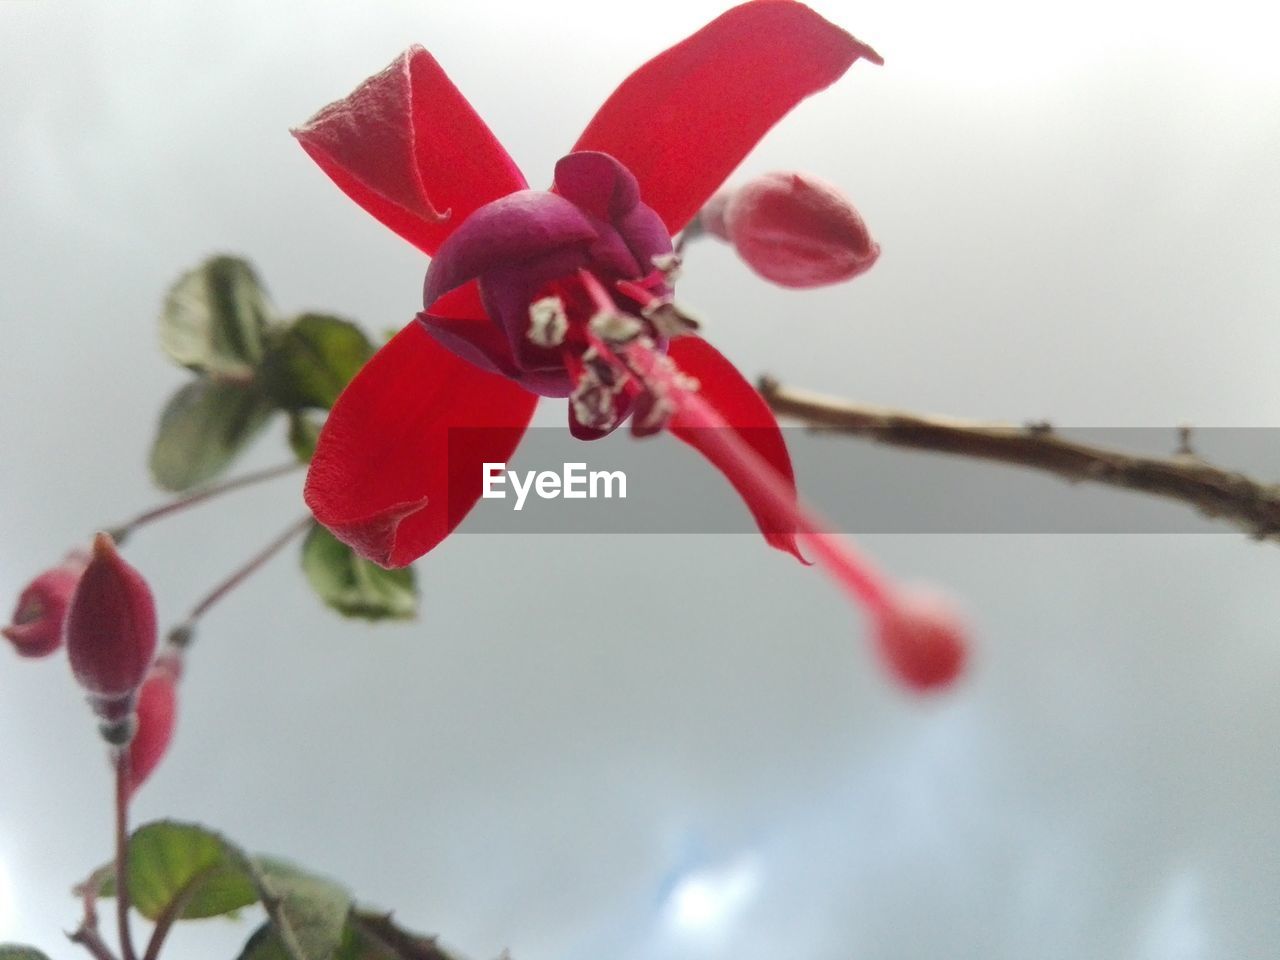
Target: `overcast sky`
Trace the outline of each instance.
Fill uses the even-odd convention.
[[[137,800],[136,816],[201,820],[246,845],[312,866],[479,959],[509,947],[517,960],[944,957],[1181,960],[1273,957],[1280,938],[1280,697],[1280,548],[1230,534],[1177,536],[876,535],[862,545],[895,575],[944,584],[970,611],[979,645],[971,673],[955,691],[922,702],[893,687],[870,654],[861,619],[822,577],[746,536],[456,536],[418,565],[425,606],[416,624],[370,627],[340,621],[309,596],[291,552],[209,615],[189,663],[175,748]],[[695,247],[679,294],[709,320],[709,337],[745,371],[874,403],[955,415],[1080,426],[1274,426],[1279,418],[1280,60],[1257,0],[1190,5],[1122,0],[1071,5],[829,0],[817,9],[881,50],[884,68],[863,65],[783,121],[737,174],[804,168],[852,195],[884,250],[880,264],[850,286],[800,294],[765,287],[721,248]],[[542,2],[130,3],[0,0],[0,602],[90,532],[158,501],[144,466],[157,412],[185,376],[159,354],[157,306],[173,277],[215,251],[254,259],[282,311],[320,308],[357,318],[372,332],[400,326],[418,310],[424,259],[340,195],[286,132],[417,41],[434,52],[536,185],[630,68],[720,13],[723,3]],[[58,960],[77,915],[68,886],[109,855],[109,779],[89,715],[60,657],[33,664],[0,657],[0,938],[36,942]],[[127,555],[151,578],[166,623],[301,511],[298,479],[283,480],[138,534]],[[210,921],[177,932],[173,957],[231,956],[253,924]],[[881,452],[942,502],[929,456]],[[280,461],[283,432],[265,436],[236,469]]]

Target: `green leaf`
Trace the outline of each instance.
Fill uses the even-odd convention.
[[[294,960],[270,922],[265,922],[249,938],[239,956],[238,960]]]
[[[289,864],[270,858],[258,858],[254,861],[264,898],[269,897],[274,900],[274,908],[270,910],[272,935],[268,935],[257,946],[258,954],[249,954],[261,960],[278,955],[271,950],[283,950],[281,957],[295,956],[299,960],[330,960],[341,945],[352,904],[350,895],[341,887],[333,882],[304,872]],[[254,945],[252,939],[246,949]]]
[[[182,388],[171,398],[162,413],[150,456],[150,467],[155,482],[165,490],[182,491],[214,478],[225,469],[256,434],[264,427],[274,409],[268,400],[255,386],[200,379]]]
[[[307,537],[302,548],[302,566],[309,583],[324,603],[344,616],[373,620],[415,618],[418,611],[418,594],[415,575],[411,568],[388,570],[359,557],[324,528],[316,524]]]
[[[162,347],[169,356],[184,366],[216,376],[244,377],[251,374],[263,357],[263,335],[272,313],[267,297],[251,265],[243,259],[227,256],[218,256],[209,259],[196,268],[182,275],[168,293],[161,316],[160,335]]]
[[[457,956],[440,945],[435,937],[424,936],[401,928],[393,920],[390,914],[378,914],[353,908],[349,913],[339,944],[331,960],[460,960]],[[271,923],[262,925],[251,937],[241,954],[239,960],[293,960]]]
[[[327,409],[373,353],[374,347],[358,326],[344,319],[318,314],[303,314],[275,338],[263,364],[263,375],[266,388],[279,405],[292,409],[309,407]]]
[[[231,914],[260,900],[258,882],[251,863],[239,849],[219,835],[198,825],[159,820],[140,828],[131,836],[129,844],[128,885],[133,906],[146,918],[153,920],[176,908],[179,919],[195,919]],[[105,897],[115,896],[115,883],[112,875],[103,884],[100,894]]]
[[[418,934],[400,927],[389,913],[380,913],[363,910],[352,910],[342,947],[334,960],[459,960],[458,956],[440,945],[436,937]]]
[[[294,454],[301,463],[310,463],[314,454],[322,424],[313,417],[301,411],[292,411],[289,416],[288,442]]]
[[[46,954],[32,947],[15,944],[0,944],[0,960],[49,960]]]
[[[332,960],[402,960],[402,955],[382,947],[362,933],[355,925],[349,923],[343,928],[341,941],[332,955]],[[294,960],[273,926],[268,922],[257,929],[246,944],[238,960]]]

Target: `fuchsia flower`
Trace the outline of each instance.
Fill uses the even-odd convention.
[[[319,440],[306,484],[306,500],[318,520],[363,556],[386,566],[404,566],[439,544],[474,506],[482,492],[482,463],[509,460],[541,397],[567,397],[570,430],[583,440],[604,436],[630,417],[639,435],[665,429],[703,453],[741,493],[769,543],[800,557],[797,535],[867,604],[892,651],[900,646],[897,596],[798,504],[790,458],[774,417],[762,398],[727,359],[696,335],[672,301],[672,240],[769,128],[804,98],[832,84],[859,58],[882,63],[876,52],[795,0],[754,0],[736,7],[635,71],[606,101],[567,156],[558,161],[551,191],[531,191],[515,164],[429,53],[417,46],[294,132],[303,147],[339,187],[367,211],[433,258],[424,283],[424,310],[364,367],[334,405]],[[960,650],[958,627],[948,646]]]
[[[82,550],[73,550],[58,565],[40,574],[20,594],[12,616],[12,624],[0,629],[0,634],[10,641],[20,656],[35,658],[50,655],[62,645],[65,618],[73,595],[88,562],[88,555]]]
[[[859,212],[838,188],[812,175],[790,172],[763,175],[736,189],[720,192],[709,201],[698,217],[706,231],[732,244],[737,253],[757,274],[779,285],[792,288],[808,288],[846,281],[868,270],[878,259],[880,247],[872,240]]]

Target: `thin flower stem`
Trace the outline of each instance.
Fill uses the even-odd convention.
[[[120,943],[123,960],[136,960],[129,920],[130,897],[127,878],[128,858],[128,807],[130,796],[130,765],[128,747],[116,747],[114,751],[115,783],[115,832],[116,860],[115,864],[117,917]]]
[[[198,620],[211,608],[268,562],[290,542],[308,529],[314,520],[308,514],[289,526],[277,537],[219,584],[194,606],[186,618],[170,632],[170,642],[178,646],[185,646]],[[183,637],[180,641],[175,641],[175,636]]]
[[[121,543],[137,529],[163,517],[179,512],[226,493],[292,473],[303,468],[304,464],[297,462],[288,462],[205,487],[143,512],[127,522],[114,528],[110,532],[117,543]]]

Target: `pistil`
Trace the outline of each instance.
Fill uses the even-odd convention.
[[[832,524],[802,501],[787,482],[699,393],[698,384],[680,372],[670,358],[654,349],[654,341],[646,335],[609,343],[596,334],[594,324],[587,332],[593,351],[631,379],[634,391],[648,402],[637,402],[637,415],[643,410],[650,421],[657,411],[664,425],[677,415],[683,428],[699,431],[699,448],[714,462],[726,463],[749,489],[748,501],[765,504],[770,516],[781,518],[840,587],[862,606],[874,624],[877,648],[892,669],[907,685],[923,690],[946,685],[959,674],[966,656],[966,630],[948,602],[930,591],[895,585],[843,537],[833,531]],[[579,274],[601,315],[621,313],[596,278],[584,270]]]

